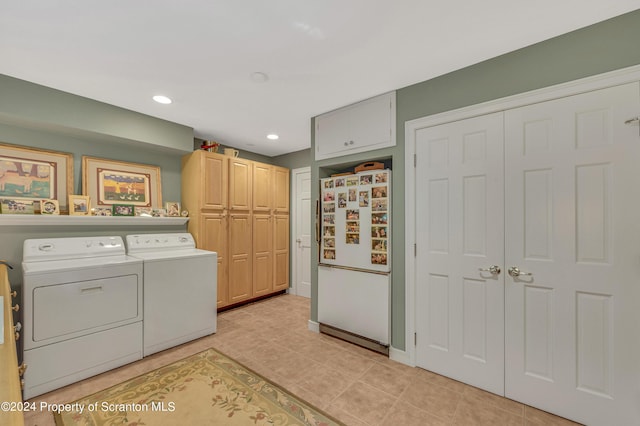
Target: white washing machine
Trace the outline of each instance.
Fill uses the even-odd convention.
[[[217,253],[196,248],[195,242],[190,233],[171,233],[169,234],[152,234],[128,235],[126,238],[129,255],[143,260],[144,278],[144,299],[143,352],[145,356],[216,332],[217,316]]]
[[[24,398],[27,399],[122,365],[142,358],[142,331],[143,309],[142,260],[126,255],[125,247],[121,237],[98,236],[92,237],[29,239],[24,242],[23,251],[24,363],[29,366],[24,375]]]

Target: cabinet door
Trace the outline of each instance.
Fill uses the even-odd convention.
[[[290,194],[289,175],[289,169],[280,167],[274,167],[274,179],[275,183],[273,187],[273,192],[274,200],[273,207],[276,213],[288,213],[289,211]]]
[[[392,132],[392,121],[396,122],[394,118],[395,110],[393,107],[392,98],[387,94],[363,101],[355,106],[350,112],[350,143],[348,150],[358,150],[362,148],[371,149],[376,149],[380,147],[395,145],[395,141],[391,142]]]
[[[395,92],[390,92],[316,117],[315,150],[315,159],[319,160],[343,155],[372,150],[395,145]]]
[[[316,159],[333,157],[335,153],[348,149],[350,140],[349,119],[349,113],[350,107],[330,112],[317,117],[315,121],[316,127],[315,139],[316,143]]]
[[[253,210],[258,211],[269,212],[272,207],[272,187],[273,189],[272,174],[273,166],[260,163],[253,163]]]
[[[284,290],[289,287],[289,215],[275,215],[274,250],[274,291]]]
[[[272,217],[268,214],[259,215],[254,213],[253,220],[253,296],[259,296],[271,293],[273,286],[273,224]]]
[[[203,196],[203,203],[202,208],[209,209],[222,209],[227,207],[227,200],[228,182],[227,178],[228,170],[228,160],[225,156],[209,153],[202,158],[202,167],[204,175]]]
[[[246,214],[234,213],[229,216],[229,300],[230,304],[249,299],[252,295],[252,231],[251,214]]]
[[[202,243],[199,247],[205,250],[215,251],[217,254],[217,295],[217,306],[222,307],[229,304],[229,293],[227,261],[227,218],[225,214],[201,214],[201,227]]]
[[[231,158],[229,166],[229,208],[237,210],[251,210],[252,178],[252,163],[251,161],[235,158]]]

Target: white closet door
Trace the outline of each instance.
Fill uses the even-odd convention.
[[[516,109],[505,112],[505,214],[506,218],[505,275],[506,297],[505,384],[507,397],[591,425],[639,425],[640,421],[640,140],[637,127],[624,125],[624,121],[640,113],[638,84],[634,83]],[[525,275],[515,278],[507,274],[508,267],[517,267]]]
[[[501,267],[504,258],[503,185],[503,113],[495,114],[419,130],[416,135],[416,238],[417,244],[416,297],[417,365],[424,368],[499,394],[504,393],[504,273],[481,271],[494,265]]]

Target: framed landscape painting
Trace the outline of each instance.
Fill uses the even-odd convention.
[[[29,202],[39,202],[43,200],[57,200],[61,211],[68,211],[67,198],[72,191],[73,183],[73,154],[44,150],[0,143],[0,200],[6,199]]]
[[[125,204],[137,207],[162,207],[160,167],[156,166],[82,156],[83,194],[90,196],[96,206],[112,206],[118,204]]]

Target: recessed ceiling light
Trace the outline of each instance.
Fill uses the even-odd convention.
[[[279,136],[276,134],[269,134],[268,133],[267,138],[271,140],[275,140],[279,139]]]
[[[153,100],[159,103],[164,104],[171,104],[172,102],[173,101],[169,98],[165,96],[161,95],[155,95],[154,97],[153,95]]]

